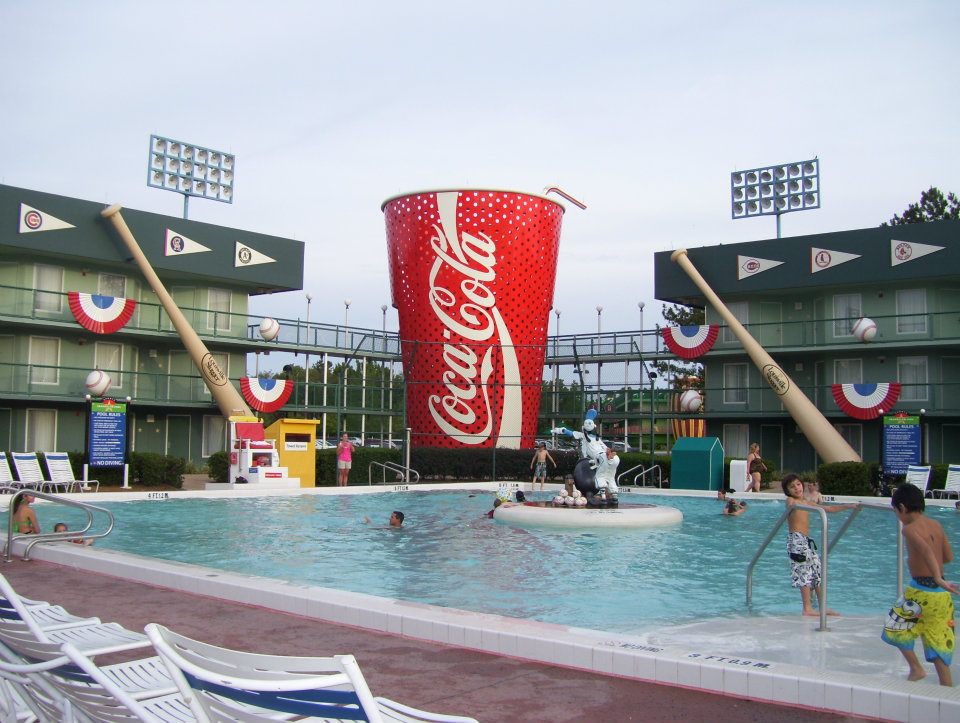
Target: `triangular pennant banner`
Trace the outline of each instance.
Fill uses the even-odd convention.
[[[869,420],[874,419],[889,411],[899,398],[902,386],[898,383],[869,383],[867,384],[831,384],[831,391],[838,406],[843,412],[852,417],[863,420]]]
[[[702,325],[700,326],[687,326],[667,327],[663,328],[661,333],[668,348],[677,356],[686,359],[697,358],[710,350],[718,338],[719,330],[719,325]]]
[[[936,252],[946,247],[891,239],[891,266],[896,266],[911,261]]]
[[[205,252],[211,251],[211,249],[187,237],[177,233],[170,229],[166,229],[164,253],[165,256],[173,256]]]
[[[117,297],[107,296],[71,291],[68,295],[68,303],[75,318],[79,324],[90,331],[100,334],[108,334],[113,333],[127,324],[133,315],[136,305],[136,300]]]
[[[293,391],[293,380],[257,377],[253,378],[247,377],[240,377],[240,386],[244,397],[251,407],[261,412],[267,413],[277,411],[287,403]]]
[[[34,208],[21,202],[20,207],[20,214],[19,233],[26,233],[74,228],[75,226],[51,215]]]
[[[783,264],[784,262],[748,256],[743,256],[737,255],[738,275],[738,280],[753,276]]]
[[[839,265],[861,257],[861,255],[840,251],[830,250],[821,248],[811,247],[811,273],[816,273]]]
[[[240,242],[235,242],[235,267],[251,266],[255,265],[276,262],[274,259]]]

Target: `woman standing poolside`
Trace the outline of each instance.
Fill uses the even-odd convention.
[[[747,464],[750,480],[744,491],[760,492],[761,488],[761,478],[762,472],[766,471],[766,467],[760,454],[760,448],[758,443],[752,443],[747,458]]]
[[[338,474],[338,486],[347,486],[349,473],[352,466],[352,453],[355,447],[350,441],[347,433],[343,433],[336,450]]]
[[[38,534],[41,532],[35,511],[29,505],[35,500],[34,496],[28,493],[25,493],[16,497],[13,503],[13,522],[12,520],[13,532],[21,534]]]

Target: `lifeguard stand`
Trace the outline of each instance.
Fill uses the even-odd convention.
[[[297,476],[301,487],[311,488],[316,486],[316,456],[315,447],[317,426],[323,423],[319,419],[283,418],[276,421],[265,430],[266,439],[272,442],[278,452],[282,464]]]
[[[262,422],[253,417],[230,417],[229,422],[230,439],[229,446],[229,468],[227,484],[217,483],[208,483],[205,488],[212,489],[246,487],[262,489],[278,489],[299,488],[300,479],[289,477],[287,467],[280,466],[280,457],[276,449],[276,441],[266,439]]]

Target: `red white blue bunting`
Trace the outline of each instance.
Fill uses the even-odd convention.
[[[662,330],[662,334],[667,347],[677,356],[686,359],[693,359],[703,355],[710,350],[718,338],[719,330],[719,325],[703,325],[699,326],[685,326],[667,327]]]
[[[247,377],[240,377],[241,390],[245,399],[252,407],[258,411],[267,413],[277,411],[287,403],[293,391],[293,381],[289,380],[258,377],[253,378]]]
[[[136,300],[118,297],[95,295],[72,291],[67,293],[69,305],[77,322],[82,326],[92,332],[99,334],[108,334],[116,332],[128,323],[134,312],[136,305]]]
[[[832,394],[838,406],[843,412],[852,417],[863,420],[875,419],[885,412],[889,412],[896,403],[901,393],[901,385],[897,383],[868,383],[866,384],[835,384],[831,385]]]

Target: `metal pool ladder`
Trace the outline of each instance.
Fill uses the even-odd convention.
[[[620,481],[631,473],[639,469],[642,470],[633,477],[632,486],[648,486],[646,478],[649,474],[651,482],[649,486],[657,485],[655,486],[662,488],[662,471],[660,466],[656,464],[648,468],[644,469],[642,463],[632,467],[616,476],[618,484],[625,484]]]
[[[373,471],[375,467],[381,468],[382,478],[380,484],[387,484],[387,471],[396,473],[396,477],[403,477],[403,484],[419,483],[420,479],[420,473],[413,469],[391,461],[380,462],[374,461],[369,464],[368,469],[368,484],[373,485]],[[411,480],[409,475],[413,475],[415,479]]]
[[[82,537],[86,539],[97,539],[107,537],[114,527],[114,515],[107,509],[96,505],[65,498],[60,495],[36,491],[29,489],[24,489],[18,491],[11,496],[8,512],[6,543],[4,548],[3,557],[4,562],[12,562],[12,541],[17,540],[23,540],[27,543],[22,556],[22,560],[30,560],[29,554],[34,545],[44,542],[59,541],[68,541]],[[13,533],[13,501],[24,494],[65,506],[79,508],[85,511],[87,518],[86,525],[80,530],[71,530],[66,532],[23,535]],[[107,516],[108,522],[107,528],[104,532],[88,534],[94,522],[94,512],[100,512]]]
[[[890,513],[892,508],[886,506],[863,504],[858,505],[841,525],[833,539],[829,541],[829,531],[827,513],[823,508],[815,505],[797,504],[785,510],[770,532],[761,544],[748,565],[746,579],[746,601],[748,608],[752,601],[752,585],[753,571],[764,551],[780,530],[793,510],[800,509],[819,513],[821,521],[821,541],[820,545],[822,570],[821,575],[822,601],[820,608],[820,631],[827,631],[828,559],[830,552],[862,510],[872,510]],[[903,568],[904,552],[903,539],[900,533],[902,525],[898,520],[897,551],[897,576],[898,596],[903,594]]]

